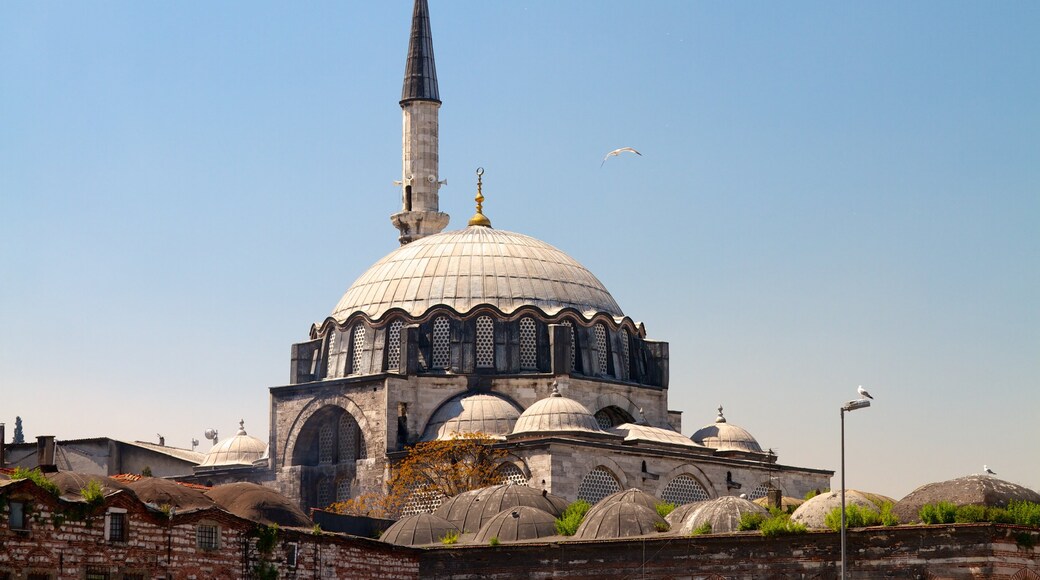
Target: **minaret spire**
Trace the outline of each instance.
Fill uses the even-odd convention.
[[[439,129],[438,112],[441,104],[436,73],[427,0],[415,0],[410,39],[400,105],[403,111],[402,192],[402,210],[391,216],[392,223],[400,232],[399,241],[403,245],[420,238],[442,231],[448,225],[449,215],[439,211],[439,188],[448,182],[439,178]]]

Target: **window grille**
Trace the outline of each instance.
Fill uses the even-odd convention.
[[[519,322],[519,352],[520,366],[521,370],[537,370],[537,345],[536,324],[533,318],[529,317],[524,317]]]
[[[607,412],[603,410],[599,410],[601,411],[596,412],[594,416],[601,429],[608,429],[614,426],[614,422]]]
[[[340,355],[336,350],[337,344],[337,331],[331,329],[329,336],[329,343],[327,357],[328,366],[327,364],[326,376],[329,378],[337,378],[340,374],[340,363],[342,359]]]
[[[490,316],[479,316],[476,321],[476,366],[479,368],[494,368],[494,322]]]
[[[362,370],[362,357],[365,347],[366,329],[364,325],[358,323],[353,327],[352,336],[352,356],[351,375],[361,374]]]
[[[516,465],[510,462],[506,462],[501,464],[497,471],[502,483],[510,483],[516,485],[528,486],[528,480],[521,469]]]
[[[196,542],[197,548],[204,550],[215,550],[219,549],[219,530],[218,526],[210,524],[201,524],[196,527]]]
[[[761,483],[747,494],[747,499],[752,500],[752,501],[766,496],[768,492],[769,488],[767,483]]]
[[[108,570],[101,568],[87,568],[85,575],[86,580],[109,580],[111,576]]]
[[[322,509],[333,503],[333,483],[329,477],[321,477],[318,481],[316,487],[316,507]]]
[[[442,316],[435,319],[433,323],[432,334],[432,367],[436,369],[447,369],[450,365],[450,325],[448,319]]]
[[[335,501],[340,502],[350,499],[351,495],[351,480],[346,477],[342,477],[337,481],[335,497]]]
[[[606,338],[606,332],[603,324],[597,324],[594,328],[594,334],[597,353],[597,374],[604,375],[608,373],[607,356],[608,356]]]
[[[333,425],[326,423],[320,426],[318,440],[318,460],[319,464],[330,464],[334,462],[335,454],[335,440],[336,434]]]
[[[617,479],[606,469],[602,467],[598,467],[593,470],[584,476],[580,484],[578,492],[577,499],[584,500],[593,505],[609,495],[621,491],[621,486]]]
[[[388,370],[400,370],[401,366],[401,343],[400,339],[403,322],[399,320],[396,320],[389,325],[387,341],[387,366]]]
[[[668,483],[661,495],[661,499],[665,502],[672,503],[677,506],[710,499],[709,494],[701,484],[691,476],[686,474],[681,474]]]
[[[359,425],[352,415],[348,413],[344,413],[341,417],[339,423],[339,436],[338,440],[339,456],[339,463],[351,463],[358,459],[365,459],[365,452],[363,442],[363,437]]]
[[[440,506],[444,499],[443,496],[431,491],[416,491],[410,494],[401,512],[402,516],[412,515],[422,513],[432,513]]]
[[[621,328],[619,335],[619,339],[621,343],[622,365],[621,363],[622,373],[622,380],[630,380],[630,355],[629,334],[627,329]]]
[[[127,534],[126,525],[126,513],[112,512],[108,514],[109,518],[108,539],[112,542],[125,542]]]
[[[570,348],[571,352],[570,357],[570,369],[572,372],[575,368],[576,356],[576,332],[571,321],[565,320],[560,323],[570,329]]]

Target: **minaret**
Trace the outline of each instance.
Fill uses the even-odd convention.
[[[438,189],[447,182],[441,180],[439,174],[438,131],[438,114],[441,103],[438,89],[427,0],[415,0],[412,26],[400,105],[403,111],[403,166],[401,183],[402,191],[402,211],[391,216],[392,223],[400,232],[399,241],[403,245],[420,238],[440,232],[448,225],[449,215],[439,211]]]

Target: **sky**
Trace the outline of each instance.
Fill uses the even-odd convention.
[[[537,236],[570,254],[598,276],[628,316],[645,324],[649,337],[671,343],[670,407],[682,411],[684,435],[714,421],[718,406],[787,464],[839,471],[841,406],[863,385],[876,397],[872,407],[846,415],[847,486],[900,498],[919,485],[980,472],[986,463],[1004,479],[1040,490],[1040,24],[1040,5],[1024,2],[629,2],[430,1],[440,96],[441,206],[457,229],[472,214],[476,167],[484,167],[484,210],[496,228]],[[251,436],[268,437],[268,388],[288,383],[290,344],[306,340],[311,324],[325,319],[357,275],[398,245],[389,217],[400,205],[400,94],[411,15],[411,1],[306,3],[8,2],[0,3],[0,417],[10,437],[19,415],[28,441],[45,434],[64,439],[105,436],[188,447],[210,427],[229,437],[243,418]],[[641,151],[603,162],[606,152],[625,145]]]

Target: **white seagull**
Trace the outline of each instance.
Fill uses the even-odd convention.
[[[996,475],[996,473],[986,465],[984,465],[984,471],[986,474],[995,475]]]
[[[868,398],[869,399],[873,399],[873,398],[867,390],[866,390],[860,385],[857,390],[858,394],[862,397]]]
[[[609,152],[604,158],[601,164],[601,168],[609,157],[613,156],[617,156],[624,152],[629,152],[634,153],[637,155],[641,156],[643,155],[632,147],[622,147]]]

